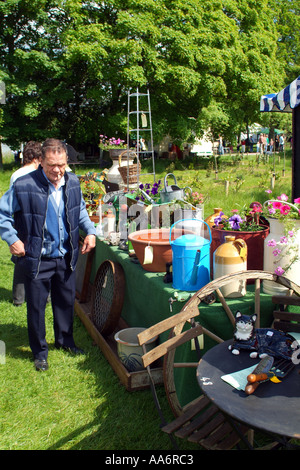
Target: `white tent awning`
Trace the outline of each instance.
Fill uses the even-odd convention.
[[[262,95],[260,103],[260,112],[292,112],[292,110],[300,104],[300,76],[296,79],[289,85],[278,93],[274,94]]]

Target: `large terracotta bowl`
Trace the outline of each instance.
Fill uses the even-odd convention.
[[[172,263],[172,251],[169,239],[170,229],[166,228],[162,228],[160,229],[149,229],[137,231],[129,234],[128,239],[131,242],[136,255],[142,266],[146,271],[155,272],[166,272],[166,263]],[[144,264],[145,249],[149,244],[153,249],[153,260],[151,264]],[[176,230],[172,230],[172,239],[174,238]]]

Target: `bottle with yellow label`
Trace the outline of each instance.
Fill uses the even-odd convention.
[[[225,242],[217,248],[213,254],[213,267],[214,279],[237,272],[247,270],[247,243],[242,239],[236,238],[233,236],[225,236]],[[220,289],[224,297],[233,298],[241,297],[246,295],[246,281],[239,280],[235,280]]]

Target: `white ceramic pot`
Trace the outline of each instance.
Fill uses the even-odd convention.
[[[299,285],[300,277],[300,220],[295,220],[294,236],[291,238],[287,236],[288,243],[284,243],[281,238],[285,236],[285,228],[282,222],[277,219],[269,219],[270,227],[270,232],[264,242],[264,271],[268,271],[273,273],[280,268],[284,269],[283,276]],[[288,293],[288,289],[278,284],[271,281],[263,281],[263,291],[268,294],[272,295]],[[269,242],[273,241],[276,242],[276,246],[269,246]],[[274,256],[274,250],[280,250],[276,256]],[[275,243],[271,243],[271,245],[275,245]]]
[[[135,327],[124,329],[117,332],[114,337],[117,343],[118,356],[123,364],[129,372],[139,371],[144,369],[142,361],[143,351],[141,346],[139,345],[137,335],[146,329],[144,328]],[[155,347],[156,336],[150,341],[146,343],[146,348],[147,352]]]

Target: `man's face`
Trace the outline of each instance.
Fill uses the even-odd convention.
[[[40,162],[46,175],[50,182],[56,187],[58,186],[60,181],[64,175],[67,164],[67,157],[66,153],[62,150],[58,151],[49,149],[46,153],[45,158]]]

